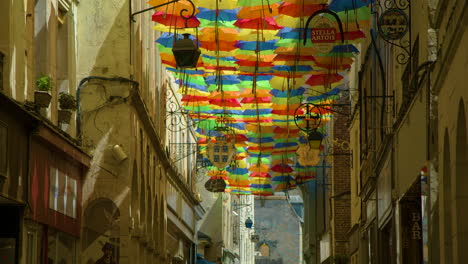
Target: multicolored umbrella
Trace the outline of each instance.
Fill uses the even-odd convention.
[[[198,142],[203,154],[207,143],[216,135],[228,134],[235,139],[236,157],[225,170],[211,170],[208,176],[225,179],[227,186],[225,191],[234,194],[271,195],[276,191],[285,191],[315,178],[315,167],[299,165],[297,151],[306,133],[300,130],[301,120],[297,120],[296,116],[305,114],[297,109],[303,103],[308,102],[319,106],[321,121],[318,131],[325,131],[324,126],[334,117],[330,107],[341,95],[341,91],[347,88],[347,75],[357,53],[359,41],[365,39],[371,13],[369,6],[373,0],[350,1],[346,0],[334,0],[330,1],[320,0],[244,0],[230,1],[194,0],[194,17],[185,17],[192,11],[190,2],[182,0],[157,9],[152,18],[156,30],[163,32],[156,41],[162,61],[166,68],[177,80],[186,114],[195,121]],[[341,34],[336,23],[330,23],[336,30],[334,41],[329,42],[330,49],[325,53],[309,40],[303,43],[304,29],[308,17],[324,8],[334,13],[340,18],[345,32]],[[202,52],[196,69],[177,69],[171,49],[175,40],[181,37],[181,33],[190,33]],[[149,0],[149,4],[155,6],[168,2],[168,0]],[[311,27],[320,27],[312,22]],[[219,127],[227,128],[224,132]]]

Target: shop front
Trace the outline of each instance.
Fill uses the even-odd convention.
[[[27,207],[28,193],[28,159],[29,135],[34,129],[37,124],[37,120],[30,115],[24,108],[1,93],[0,94],[0,211],[1,215],[0,220],[0,263],[19,263],[21,252],[22,226],[24,211]]]
[[[50,127],[40,126],[32,138],[30,149],[30,211],[25,220],[27,258],[34,259],[40,259],[40,263],[55,264],[68,264],[77,263],[79,248],[77,243],[80,235],[82,182],[90,162],[90,158],[70,141],[59,135]]]
[[[424,263],[423,258],[423,216],[421,190],[421,179],[418,178],[402,198],[399,203],[400,210],[401,236],[401,245],[402,259],[403,263],[409,263],[420,264]]]
[[[192,264],[196,263],[196,243],[195,245],[196,238],[195,223],[196,219],[194,206],[189,203],[179,189],[174,186],[177,186],[169,181],[166,188],[167,194],[167,235],[166,233],[167,241],[168,256],[172,264]]]

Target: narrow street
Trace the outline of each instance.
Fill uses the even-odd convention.
[[[0,216],[0,264],[468,264],[468,149],[468,89],[465,82],[468,75],[468,1],[437,0],[0,0]]]

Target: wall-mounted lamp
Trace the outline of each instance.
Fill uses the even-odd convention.
[[[172,50],[174,56],[176,61],[177,68],[196,68],[198,60],[200,56],[201,52],[197,44],[189,38],[190,34],[186,33],[183,34],[184,38],[175,41]]]
[[[128,157],[124,150],[123,149],[121,145],[117,144],[112,147],[112,153],[114,158],[120,163],[127,159]]]

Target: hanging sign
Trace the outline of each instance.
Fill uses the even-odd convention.
[[[319,158],[320,150],[320,149],[312,149],[308,143],[305,144],[300,144],[296,152],[298,157],[298,161],[301,166],[313,166],[317,165],[320,161],[320,156]]]
[[[378,21],[378,26],[380,35],[386,40],[397,40],[403,38],[406,33],[408,32],[409,28],[409,22],[408,17],[405,12],[399,9],[388,9],[381,15]]]
[[[233,139],[223,136],[216,137],[216,142],[209,141],[207,148],[208,157],[213,165],[218,168],[222,169],[229,165],[236,152],[236,149],[233,142]]]
[[[211,177],[205,184],[205,189],[211,192],[224,192],[226,187],[227,187],[225,180],[220,176],[215,176],[217,177]],[[221,175],[220,173],[219,175]]]
[[[315,48],[318,52],[323,53],[327,53],[331,52],[334,46],[337,39],[336,36],[337,31],[332,20],[322,15],[314,24],[311,29],[311,41],[313,44],[313,48]]]

